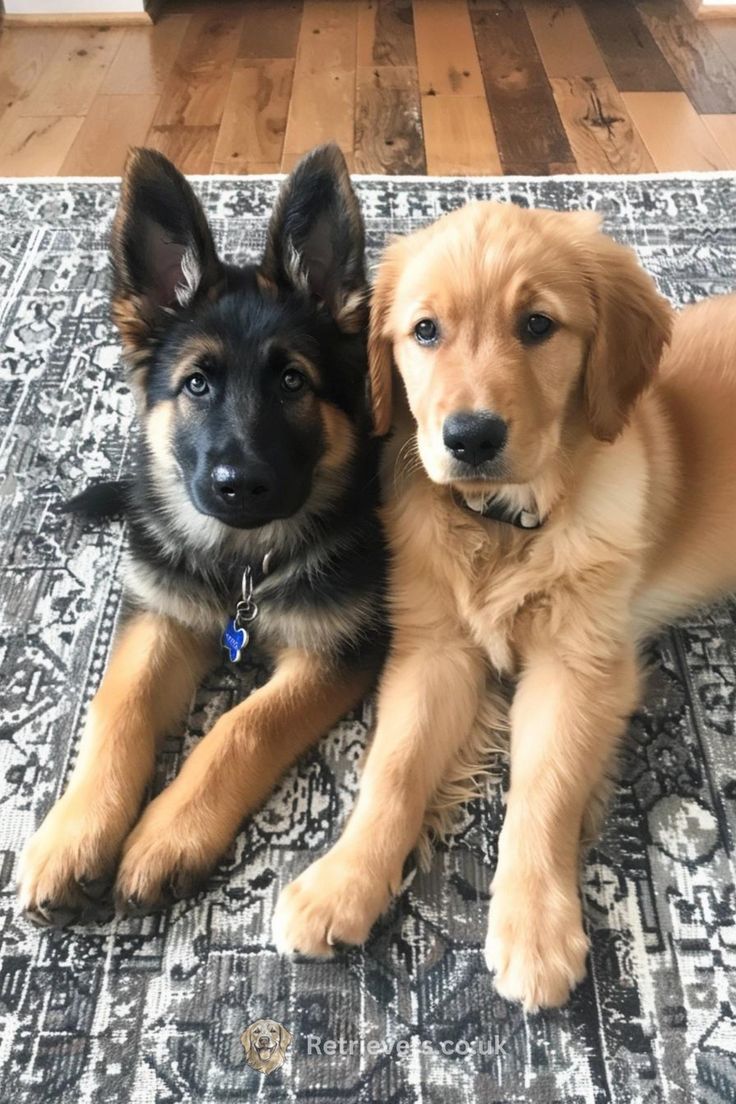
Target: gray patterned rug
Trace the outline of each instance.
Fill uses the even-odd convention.
[[[449,847],[436,854],[430,873],[420,873],[366,946],[326,964],[283,960],[270,944],[270,918],[278,890],[330,845],[354,798],[357,766],[369,722],[367,711],[346,720],[284,781],[263,810],[246,827],[206,893],[159,916],[41,934],[16,915],[13,889],[19,848],[60,790],[78,739],[83,711],[103,671],[120,598],[118,575],[125,535],[119,525],[88,529],[58,511],[61,501],[94,477],[114,477],[126,462],[132,402],[119,376],[117,340],[108,319],[106,237],[118,190],[112,182],[0,183],[0,411],[2,431],[0,581],[3,708],[0,747],[1,952],[0,957],[0,1100],[88,1103],[226,1101],[466,1104],[480,1102],[736,1101],[736,905],[732,848],[736,821],[735,606],[725,603],[667,633],[654,645],[646,708],[633,719],[623,759],[623,778],[599,846],[589,857],[583,881],[587,922],[593,948],[589,977],[564,1010],[528,1017],[495,996],[481,954],[501,807],[495,790],[466,808]],[[358,184],[374,256],[388,234],[410,230],[475,195],[526,204],[602,210],[610,232],[634,245],[666,294],[678,304],[736,287],[736,190],[733,177],[465,181],[367,179]],[[276,183],[271,179],[227,179],[197,184],[225,256],[239,260],[259,254]],[[240,684],[223,669],[198,694],[185,732],[173,735],[164,748],[156,785],[162,786],[202,731],[262,676],[252,670]],[[263,1016],[278,1020],[294,1035],[283,1067],[265,1077],[247,1066],[239,1037],[249,1023]]]

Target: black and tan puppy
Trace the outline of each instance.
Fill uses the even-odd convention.
[[[244,816],[260,804],[285,768],[363,696],[379,666],[386,631],[382,589],[385,553],[378,517],[377,450],[365,396],[367,293],[362,219],[341,153],[326,146],[305,157],[284,186],[272,217],[262,263],[238,268],[220,262],[204,215],[188,183],[164,157],[147,150],[134,151],[127,166],[112,238],[113,314],[123,341],[128,378],[137,398],[141,424],[137,472],[124,492],[130,539],[126,618],[90,712],[69,786],[24,850],[20,874],[20,898],[30,917],[42,923],[61,923],[93,911],[116,869],[115,896],[126,907],[147,908],[192,891],[228,846]],[[182,715],[223,634],[233,660],[252,638],[275,661],[271,680],[220,719],[191,755],[175,781],[138,818],[145,789],[153,771],[156,741]],[[107,491],[99,489],[80,506],[105,512]]]

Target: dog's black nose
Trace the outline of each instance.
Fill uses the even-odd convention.
[[[475,467],[495,457],[505,444],[507,436],[507,424],[501,417],[489,411],[461,412],[450,415],[445,420],[443,426],[443,442],[448,451],[457,459]]]
[[[259,497],[268,494],[270,488],[263,478],[256,474],[246,474],[243,470],[230,465],[222,465],[215,466],[212,472],[212,484],[216,494],[228,505],[241,505]]]

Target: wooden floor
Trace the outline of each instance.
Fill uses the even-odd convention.
[[[155,27],[10,27],[0,34],[0,175],[119,175],[129,145],[146,144],[165,152],[186,172],[254,173],[287,170],[299,155],[320,141],[337,139],[356,172],[458,174],[592,172],[615,173],[736,168],[736,20],[697,22],[681,0],[303,0],[258,0],[210,3],[170,0]]]

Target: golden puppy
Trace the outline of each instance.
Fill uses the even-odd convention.
[[[486,957],[499,993],[530,1008],[560,1004],[584,974],[587,949],[577,885],[581,832],[639,695],[638,643],[653,628],[736,584],[736,297],[691,306],[675,318],[632,252],[602,235],[596,217],[478,202],[390,246],[378,271],[369,351],[378,427],[389,429],[393,378],[396,433],[387,518],[393,554],[392,597],[395,638],[380,690],[377,728],[354,811],[338,844],[282,893],[275,920],[279,945],[321,955],[336,941],[361,942],[400,882],[403,861],[420,834],[426,809],[465,751],[485,691],[488,669],[517,679],[511,710],[511,782],[492,889]]]
[[[255,1070],[264,1074],[270,1073],[282,1066],[289,1046],[292,1040],[292,1034],[280,1024],[272,1020],[258,1019],[242,1032],[240,1039],[248,1064]]]

